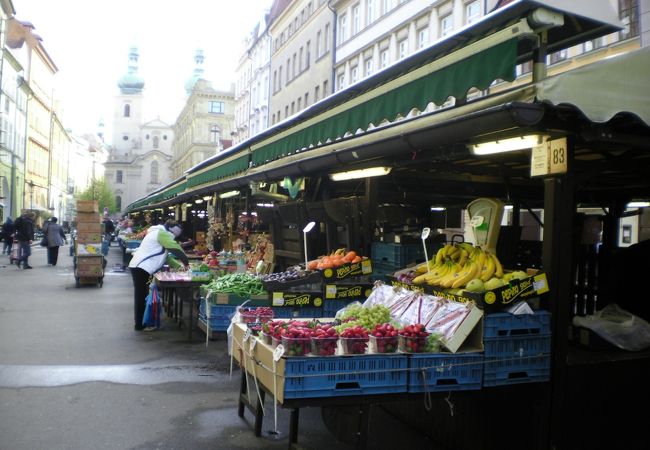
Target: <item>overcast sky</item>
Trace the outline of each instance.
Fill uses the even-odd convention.
[[[139,73],[145,79],[145,120],[151,120],[157,117],[172,125],[185,101],[184,83],[193,73],[195,48],[204,48],[204,77],[212,82],[215,88],[228,88],[234,81],[234,69],[243,50],[243,40],[262,17],[265,9],[270,7],[272,0],[13,0],[17,20],[32,22],[35,27],[34,32],[42,38],[44,47],[58,68],[56,95],[64,103],[64,125],[79,134],[96,131],[101,118],[106,125],[108,141],[115,97],[118,93],[117,81],[127,71],[128,51],[131,45],[137,46],[140,54]]]

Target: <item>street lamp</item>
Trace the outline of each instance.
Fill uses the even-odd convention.
[[[28,182],[30,194],[30,209],[33,209],[33,198],[34,184],[33,180],[31,180]]]

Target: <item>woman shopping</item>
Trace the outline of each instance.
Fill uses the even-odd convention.
[[[145,329],[142,323],[146,305],[146,299],[149,289],[148,285],[150,277],[164,265],[170,253],[176,257],[187,267],[189,263],[188,259],[180,245],[174,240],[181,235],[182,228],[177,222],[171,219],[166,221],[164,225],[156,225],[150,227],[140,245],[135,252],[129,264],[133,281],[134,291],[134,329],[138,331]]]
[[[58,259],[59,247],[67,243],[66,237],[62,227],[57,222],[57,218],[53,216],[43,229],[47,242],[47,259],[48,265],[56,266]]]

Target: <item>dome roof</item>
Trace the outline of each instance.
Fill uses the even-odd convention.
[[[118,86],[122,94],[127,94],[140,93],[144,87],[145,83],[143,78],[138,73],[138,59],[139,55],[136,47],[132,47],[129,52],[128,67],[128,71],[118,81]]]

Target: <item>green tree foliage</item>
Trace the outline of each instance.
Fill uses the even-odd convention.
[[[107,206],[110,213],[115,212],[115,199],[106,182],[104,179],[93,179],[87,189],[77,195],[77,200],[98,200],[99,212],[103,211]]]

